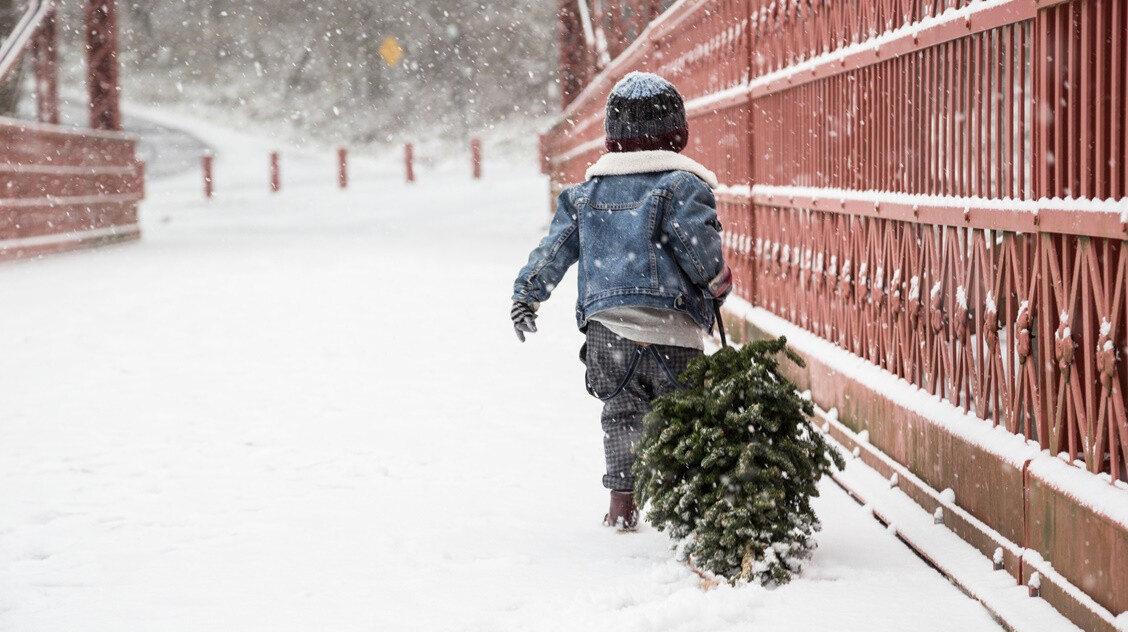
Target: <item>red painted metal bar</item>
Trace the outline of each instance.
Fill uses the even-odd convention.
[[[472,170],[472,175],[474,179],[481,179],[482,175],[482,151],[481,140],[477,138],[473,138],[470,142]]]
[[[542,133],[539,137],[539,156],[540,172],[545,175],[550,174],[550,156],[548,142],[548,136]]]
[[[348,151],[346,147],[338,148],[338,185],[340,189],[346,189],[348,186]]]
[[[270,153],[269,160],[269,167],[270,189],[273,193],[279,192],[281,187],[280,168],[280,153],[276,151]]]
[[[4,34],[4,39],[0,40],[0,82],[6,80],[11,73],[15,71],[27,49],[32,46],[38,30],[53,12],[54,8],[54,0],[32,0],[27,7],[11,34]]]
[[[59,124],[58,70],[57,49],[57,13],[52,2],[51,7],[39,25],[32,44],[35,63],[37,120],[42,123]]]
[[[143,175],[134,153],[134,138],[115,133],[68,129],[56,126],[0,119],[0,147],[6,148],[0,162],[0,260],[37,255],[138,238],[137,205],[143,195]]]
[[[559,0],[557,17],[560,58],[560,81],[562,102],[566,106],[575,99],[589,79],[592,69],[589,60],[589,53],[584,39],[583,30],[575,0]]]
[[[414,155],[413,146],[410,142],[404,145],[405,174],[407,183],[411,183],[415,181],[414,166]]]
[[[118,88],[120,84],[117,45],[115,1],[111,0],[85,0],[84,6],[86,50],[88,62],[88,78],[90,127],[94,129],[121,130],[121,119]]]
[[[139,159],[134,162],[133,184],[132,185],[142,199],[146,196],[146,188],[145,186],[147,170],[147,163]]]
[[[211,153],[206,153],[201,158],[201,163],[203,176],[204,194],[205,198],[210,199],[214,196],[213,166],[214,158]]]
[[[624,41],[623,20],[620,0],[602,0],[604,1],[595,5],[603,9],[598,21],[601,26],[607,40],[608,52],[612,58],[618,57],[625,47]]]

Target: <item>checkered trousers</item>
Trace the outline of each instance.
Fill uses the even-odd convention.
[[[656,355],[660,357],[674,376],[679,376],[691,360],[702,355],[702,351],[690,348],[664,345],[651,345],[653,351],[643,348],[634,374],[618,394],[605,402],[601,416],[607,472],[603,478],[603,485],[610,490],[633,490],[635,481],[630,469],[634,461],[633,448],[641,436],[643,416],[650,411],[652,400],[677,388],[667,371],[659,364]],[[639,345],[614,333],[597,321],[589,321],[586,332],[586,342],[580,352],[587,368],[587,385],[594,395],[602,398],[612,394],[622,383],[633,357],[641,349]]]

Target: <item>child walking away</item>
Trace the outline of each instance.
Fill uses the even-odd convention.
[[[715,307],[731,290],[731,272],[723,261],[720,232],[712,189],[718,185],[713,173],[695,161],[680,154],[688,142],[688,127],[682,98],[673,85],[655,74],[632,72],[615,85],[608,99],[605,116],[606,152],[586,173],[587,180],[562,192],[547,236],[540,242],[515,280],[511,317],[519,340],[536,331],[536,309],[548,298],[570,266],[578,262],[577,324],[587,339],[579,353],[587,368],[587,390],[605,403],[601,417],[607,470],[602,481],[612,496],[604,524],[628,530],[637,526],[638,513],[634,503],[633,451],[652,400],[679,387],[677,378],[692,358],[702,355],[703,335],[713,329]]]

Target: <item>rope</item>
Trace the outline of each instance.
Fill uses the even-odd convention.
[[[722,348],[727,348],[728,346],[723,320],[720,309],[720,303],[714,300],[714,312],[718,329],[722,344]]]

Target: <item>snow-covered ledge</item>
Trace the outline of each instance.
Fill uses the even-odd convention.
[[[1128,630],[1128,602],[1122,569],[1128,568],[1128,485],[1092,474],[1058,459],[1037,445],[960,409],[820,337],[735,296],[723,307],[731,336],[738,340],[785,336],[790,346],[807,360],[807,369],[795,369],[792,377],[825,414],[824,430],[930,514],[939,511],[945,526],[980,551],[988,567],[995,561],[1020,585],[1038,584],[1039,595],[1084,630]],[[865,490],[850,490],[869,503]],[[849,476],[838,481],[850,488]],[[915,546],[908,533],[901,536]]]

